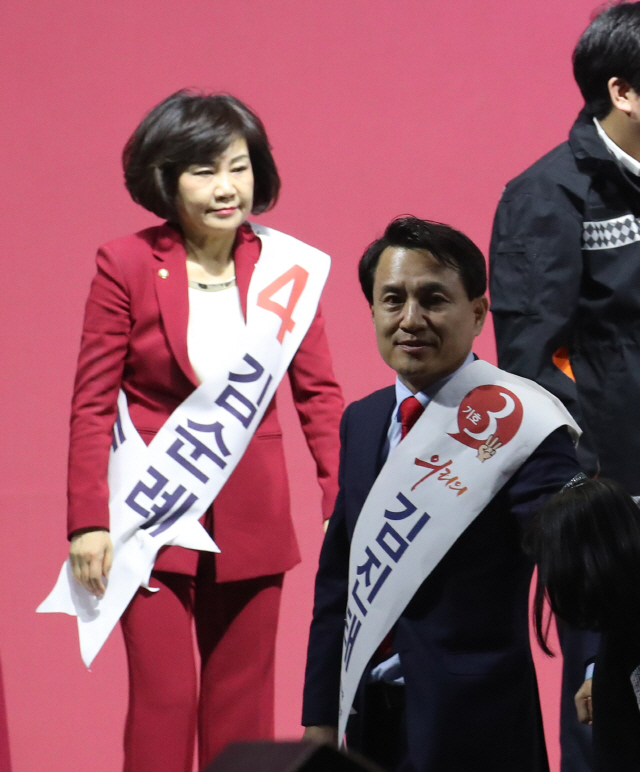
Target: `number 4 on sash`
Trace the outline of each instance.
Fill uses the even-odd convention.
[[[266,287],[258,294],[257,305],[266,310],[274,313],[281,318],[282,322],[276,339],[282,344],[286,331],[290,332],[294,329],[295,323],[291,318],[296,305],[306,285],[309,273],[299,265],[295,265]],[[273,300],[272,296],[292,281],[293,285],[286,308]]]

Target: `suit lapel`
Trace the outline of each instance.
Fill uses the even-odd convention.
[[[389,387],[373,394],[362,402],[354,404],[355,410],[350,420],[353,434],[347,438],[347,447],[351,447],[348,466],[349,486],[352,494],[350,511],[348,515],[350,534],[352,534],[357,518],[386,459],[385,449],[390,418],[395,402],[395,387]]]
[[[189,316],[188,282],[186,268],[186,254],[181,236],[177,230],[167,224],[161,227],[153,249],[154,258],[156,263],[154,273],[155,284],[162,322],[170,348],[177,362],[195,388],[199,383],[188,356],[187,343],[187,331]]]
[[[370,436],[371,447],[375,449],[375,453],[371,455],[373,471],[373,478],[371,484],[373,484],[386,460],[388,454],[387,441],[389,427],[393,409],[395,405],[396,396],[394,387],[389,387],[380,393],[380,398],[372,417],[371,424],[371,438]]]
[[[242,311],[246,322],[247,314],[247,300],[249,284],[254,270],[255,265],[260,256],[261,248],[261,242],[258,236],[255,235],[249,224],[245,224],[239,228],[234,247],[234,256],[236,280],[238,288]]]

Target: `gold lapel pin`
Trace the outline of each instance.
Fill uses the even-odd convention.
[[[161,268],[158,272],[159,277],[163,279],[167,279],[169,275],[169,271],[165,268]]]

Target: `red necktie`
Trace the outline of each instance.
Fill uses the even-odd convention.
[[[400,404],[401,434],[401,439],[404,439],[406,435],[414,425],[425,409],[418,399],[413,396],[407,398]]]

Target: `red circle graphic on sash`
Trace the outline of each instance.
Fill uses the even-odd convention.
[[[507,388],[493,384],[476,387],[463,398],[458,409],[458,433],[448,435],[467,446],[476,449],[483,445],[491,436],[498,438],[503,447],[516,435],[522,421],[523,408],[519,398]]]

